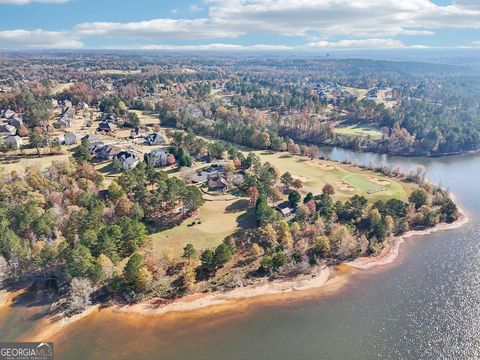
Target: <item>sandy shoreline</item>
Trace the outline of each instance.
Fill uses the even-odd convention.
[[[150,316],[162,316],[168,314],[194,312],[204,309],[225,306],[249,299],[253,302],[265,298],[270,302],[282,296],[298,297],[301,292],[331,287],[333,292],[341,288],[345,283],[345,271],[338,271],[333,267],[323,265],[316,268],[313,274],[307,275],[302,275],[292,279],[271,281],[265,280],[249,286],[236,288],[226,292],[218,292],[202,294],[193,294],[168,304],[158,305],[158,299],[152,299],[132,305],[114,305],[105,308],[118,313],[129,313]],[[422,236],[441,231],[459,228],[468,222],[468,218],[463,210],[459,209],[460,217],[457,221],[451,224],[443,223],[429,229],[418,231],[410,231],[400,237],[392,238],[378,256],[372,257],[362,257],[346,263],[342,270],[353,271],[360,271],[393,263],[398,256],[400,247],[405,239],[417,236]],[[43,341],[52,337],[66,327],[100,310],[100,305],[95,305],[90,307],[83,313],[67,318],[58,315],[50,319],[34,331],[33,340]],[[0,306],[8,304],[9,292],[0,292]],[[29,341],[32,341],[32,337],[28,337]]]

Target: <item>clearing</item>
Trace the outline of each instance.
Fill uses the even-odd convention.
[[[380,131],[371,128],[358,125],[352,125],[348,126],[345,126],[335,127],[334,132],[339,135],[352,136],[359,136],[368,137],[368,136],[374,139],[379,139],[382,137],[382,133]]]
[[[185,220],[182,224],[174,228],[151,235],[151,237],[155,252],[160,255],[167,253],[173,256],[181,256],[183,253],[183,248],[187,243],[192,243],[199,252],[203,249],[214,247],[218,245],[228,236],[234,233],[237,229],[254,227],[255,221],[252,210],[248,208],[248,200],[244,198],[237,198],[237,199],[225,201],[221,199],[214,201],[207,201],[199,210],[198,215]]]

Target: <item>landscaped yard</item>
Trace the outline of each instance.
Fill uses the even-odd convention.
[[[183,248],[186,244],[191,243],[199,250],[214,247],[218,245],[229,235],[230,235],[240,228],[247,228],[255,225],[255,221],[251,210],[247,211],[248,206],[246,199],[237,198],[237,199],[225,201],[208,201],[200,208],[198,216],[185,220],[180,226],[155,234],[151,236],[154,247],[156,253],[160,255],[166,252],[174,256],[181,256],[183,252]],[[197,221],[202,222],[197,225]]]
[[[316,159],[312,161],[304,157],[296,156],[291,156],[286,153],[272,153],[257,151],[263,163],[267,161],[279,169],[282,174],[288,170],[294,178],[300,179],[303,183],[302,193],[312,192],[314,195],[320,194],[325,183],[329,183],[333,185],[336,191],[334,198],[340,200],[344,200],[356,194],[365,196],[371,201],[383,199],[395,198],[406,200],[413,186],[409,184],[395,180],[395,179],[382,176],[381,174],[359,168],[353,165],[349,165]]]

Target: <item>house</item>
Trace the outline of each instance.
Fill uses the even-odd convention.
[[[210,191],[220,191],[224,192],[228,187],[229,185],[227,180],[222,175],[218,174],[216,174],[208,176],[207,184],[209,192]]]
[[[113,132],[117,130],[117,126],[113,123],[104,121],[105,122],[100,123],[98,129],[98,131],[111,132]]]
[[[282,215],[284,219],[289,219],[293,218],[296,212],[296,208],[292,207],[289,201],[286,201],[276,206],[275,209],[277,211]]]
[[[115,116],[113,114],[109,114],[104,118],[103,122],[112,123],[112,124],[116,124],[117,120]]]
[[[94,145],[91,149],[92,154],[94,155],[95,159],[100,160],[108,160],[112,159],[118,154],[121,152],[121,149],[117,147],[110,145]]]
[[[90,146],[95,145],[103,145],[104,143],[98,136],[90,134],[87,134],[81,138],[81,141],[88,141],[88,143]]]
[[[164,167],[168,165],[168,157],[169,153],[166,150],[162,149],[155,149],[149,153],[145,154],[144,158],[146,163],[150,166],[155,167]]]
[[[73,120],[68,114],[65,113],[61,115],[57,121],[53,126],[57,129],[67,128],[71,127]]]
[[[165,145],[166,143],[166,142],[165,138],[161,135],[157,133],[151,133],[153,134],[149,134],[145,139],[145,143],[151,146],[160,145]]]
[[[18,129],[22,126],[23,126],[23,118],[21,115],[17,114],[7,120],[8,125],[14,126],[17,130]]]
[[[77,135],[71,132],[66,132],[64,136],[64,144],[67,145],[73,145],[77,144],[78,140],[78,139]]]
[[[2,124],[4,125],[0,125],[0,135],[7,136],[12,135],[16,135],[17,131],[17,130],[14,126],[6,124]]]
[[[141,128],[135,128],[131,130],[130,138],[133,139],[140,138],[144,137],[146,133],[145,129]]]
[[[1,113],[1,117],[7,119],[11,118],[12,117],[15,115],[15,112],[9,109],[6,110]]]
[[[5,138],[3,142],[4,146],[8,148],[18,150],[22,146],[23,142],[22,138],[18,136],[10,135]]]
[[[120,151],[114,158],[119,160],[122,165],[122,169],[125,170],[130,170],[134,168],[140,163],[140,159],[138,158],[136,154],[130,151]]]

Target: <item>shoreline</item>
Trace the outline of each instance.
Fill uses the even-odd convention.
[[[460,216],[458,220],[450,224],[442,223],[426,230],[412,230],[401,236],[392,238],[376,257],[362,257],[334,266],[321,265],[315,268],[311,274],[298,276],[292,279],[278,280],[262,280],[253,285],[235,288],[228,291],[208,293],[192,294],[167,304],[159,305],[155,303],[160,299],[155,298],[129,305],[106,305],[96,304],[91,306],[84,311],[69,318],[58,315],[50,318],[47,323],[40,324],[36,331],[25,335],[30,335],[29,339],[41,341],[48,339],[61,332],[64,328],[97,312],[104,310],[109,310],[115,313],[133,314],[159,317],[169,314],[182,314],[198,312],[204,310],[232,306],[238,306],[239,302],[248,300],[255,304],[263,301],[271,303],[281,296],[287,296],[293,299],[301,298],[300,294],[308,295],[309,291],[325,290],[329,293],[335,293],[347,283],[346,275],[356,271],[363,271],[394,263],[398,256],[401,244],[408,238],[427,235],[441,231],[456,229],[468,223],[469,219],[462,209],[458,208]],[[0,293],[1,296],[5,299],[5,294]]]
[[[337,281],[337,277],[342,276],[337,273],[336,266],[324,266],[317,268],[313,275],[301,275],[293,279],[279,280],[263,280],[256,284],[243,287],[236,288],[226,292],[217,292],[205,294],[194,294],[165,305],[156,306],[153,299],[130,305],[114,305],[110,307],[113,311],[123,313],[133,313],[159,316],[169,313],[194,311],[213,306],[224,305],[233,300],[242,300],[265,296],[272,297],[283,294],[292,294],[303,291],[318,289]],[[464,211],[458,207],[460,216],[458,220],[450,224],[446,223],[441,223],[431,228],[423,230],[412,230],[401,236],[392,238],[377,256],[371,257],[360,257],[351,261],[340,264],[355,270],[365,270],[393,263],[398,256],[401,244],[407,239],[412,237],[429,235],[441,231],[456,229],[466,224],[469,220]]]

